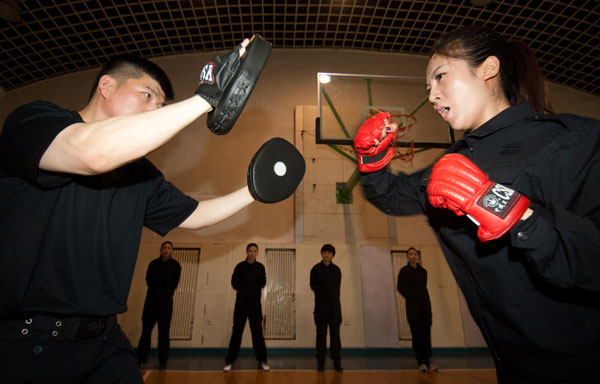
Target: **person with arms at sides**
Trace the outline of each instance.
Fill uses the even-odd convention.
[[[314,319],[316,327],[316,346],[317,368],[319,372],[324,371],[326,348],[327,330],[329,327],[330,341],[330,356],[334,364],[334,369],[338,372],[343,372],[343,368],[341,364],[341,350],[340,327],[342,320],[340,297],[341,280],[342,276],[340,268],[332,262],[335,252],[334,246],[330,244],[324,244],[320,250],[322,260],[311,269],[310,276],[310,286],[313,291],[315,296]]]
[[[405,299],[406,314],[411,333],[413,350],[414,350],[420,372],[437,371],[437,367],[429,361],[432,355],[431,338],[432,315],[430,298],[427,288],[427,273],[426,269],[422,267],[419,261],[419,252],[412,247],[407,250],[407,255],[408,263],[399,271],[397,283],[397,290]]]
[[[151,336],[154,326],[158,323],[158,348],[159,370],[165,370],[167,366],[170,340],[169,334],[173,310],[173,297],[181,276],[181,264],[172,258],[173,248],[173,242],[166,241],[161,244],[160,251],[160,256],[149,263],[146,274],[146,281],[148,288],[142,315],[142,332],[139,340],[137,352],[139,368],[144,368],[147,361],[151,343]]]
[[[256,359],[258,362],[258,368],[268,372],[270,368],[267,362],[267,352],[262,327],[262,319],[261,290],[266,286],[266,274],[264,265],[256,260],[258,253],[258,246],[254,243],[249,243],[246,249],[246,259],[235,266],[231,281],[232,286],[236,291],[236,299],[234,311],[234,319],[232,333],[230,340],[228,354],[225,359],[226,363],[223,370],[226,372],[230,372],[239,354],[244,329],[247,319],[249,323],[252,337],[252,343]]]
[[[427,93],[434,109],[450,127],[465,134],[434,165],[411,174],[389,172],[386,167],[393,156],[389,147],[397,128],[387,113],[381,112],[365,121],[355,138],[365,195],[379,209],[390,215],[425,214],[436,234],[446,259],[493,356],[499,384],[531,383],[600,382],[600,262],[600,206],[597,198],[600,194],[600,123],[596,120],[568,114],[553,114],[544,78],[533,53],[524,43],[509,40],[492,30],[477,26],[461,28],[445,35],[433,46],[426,72]]]

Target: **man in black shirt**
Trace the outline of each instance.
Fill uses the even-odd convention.
[[[230,371],[239,353],[243,333],[246,322],[248,319],[252,336],[252,342],[255,355],[258,362],[259,369],[267,371],[271,368],[267,363],[267,353],[262,328],[262,310],[260,298],[262,289],[266,284],[266,274],[264,265],[257,261],[258,247],[255,243],[249,243],[246,250],[247,254],[246,259],[238,264],[235,268],[232,277],[231,283],[233,287],[237,292],[234,313],[234,320],[232,334],[229,345],[229,349],[224,370],[226,372]]]
[[[430,299],[427,287],[427,271],[419,264],[419,253],[415,248],[411,247],[407,251],[408,264],[400,270],[398,277],[397,290],[405,299],[406,313],[411,332],[413,349],[415,352],[420,371],[424,372],[437,370],[436,366],[430,363],[430,359],[432,355],[431,340],[430,334],[432,322],[432,315]]]
[[[125,312],[143,226],[163,236],[175,227],[198,229],[226,219],[254,201],[246,186],[226,196],[199,202],[187,196],[163,178],[162,174],[145,156],[168,141],[199,117],[214,107],[198,94],[165,107],[165,101],[173,97],[172,87],[164,71],[149,61],[127,54],[112,59],[98,74],[87,106],[78,112],[66,110],[47,102],[34,102],[20,107],[8,116],[0,137],[0,297],[0,368],[3,383],[111,383],[115,382],[142,383],[135,352],[116,321],[116,314]],[[242,55],[249,41],[245,41],[237,51]]]
[[[310,277],[310,285],[315,294],[315,300],[314,319],[316,326],[316,347],[318,371],[323,371],[325,362],[327,329],[329,326],[330,338],[330,355],[334,363],[334,369],[339,372],[343,371],[341,364],[341,355],[340,326],[342,321],[340,297],[341,277],[341,271],[339,267],[333,264],[332,260],[335,255],[335,248],[330,244],[324,244],[321,249],[322,261],[314,266],[311,270]]]
[[[162,370],[166,369],[169,350],[169,334],[173,308],[173,296],[179,282],[181,273],[181,267],[179,263],[172,258],[173,246],[172,242],[166,241],[161,244],[160,256],[149,263],[146,278],[148,289],[142,316],[142,331],[138,346],[138,363],[142,369],[147,361],[151,340],[151,335],[155,324],[158,323],[158,347],[159,369]]]

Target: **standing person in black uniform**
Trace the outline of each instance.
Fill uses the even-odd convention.
[[[128,55],[112,58],[101,70],[95,81],[88,104],[80,111],[67,110],[48,102],[35,102],[19,107],[8,116],[0,136],[0,296],[0,376],[3,383],[143,383],[135,352],[116,321],[116,314],[125,312],[143,226],[163,236],[176,227],[199,229],[226,219],[254,201],[247,186],[225,196],[199,202],[187,196],[167,181],[159,170],[144,156],[161,146],[215,106],[206,101],[203,91],[223,84],[205,85],[189,98],[164,107],[165,101],[173,97],[172,87],[165,72],[150,61]],[[231,54],[244,55],[248,39]],[[224,65],[218,71],[230,69]]]
[[[330,244],[324,244],[321,249],[321,253],[322,261],[311,268],[310,279],[310,286],[315,295],[315,300],[314,319],[316,326],[316,354],[318,371],[324,371],[326,348],[327,329],[329,326],[330,340],[330,356],[334,363],[334,369],[339,372],[343,371],[341,363],[341,351],[340,328],[342,320],[340,297],[341,277],[342,277],[340,268],[332,262],[335,252],[334,246]]]
[[[427,271],[419,264],[419,253],[415,248],[411,247],[407,251],[408,264],[399,270],[397,285],[397,290],[405,299],[406,313],[412,337],[412,346],[416,356],[420,371],[424,372],[437,370],[436,366],[430,362],[432,354],[431,339],[431,335],[432,315],[430,297],[427,289]]]
[[[249,243],[246,250],[247,256],[245,260],[236,265],[232,277],[231,283],[233,287],[237,292],[234,313],[234,321],[229,346],[228,354],[225,359],[226,363],[223,370],[226,372],[230,371],[239,354],[244,329],[247,319],[249,322],[252,338],[253,349],[257,360],[259,369],[268,371],[270,368],[267,362],[267,352],[262,327],[261,289],[266,286],[266,274],[264,265],[256,260],[258,253],[258,246],[254,243]]]
[[[466,132],[433,167],[410,174],[392,174],[385,169],[390,160],[388,146],[396,128],[386,113],[368,119],[361,127],[355,140],[365,194],[370,201],[385,213],[395,215],[426,214],[437,236],[447,261],[494,358],[499,383],[600,383],[600,258],[597,253],[600,248],[600,124],[597,120],[565,114],[553,114],[543,76],[530,49],[523,43],[507,40],[496,32],[484,28],[467,27],[443,36],[433,47],[426,73],[429,99],[438,113],[453,129]]]
[[[180,280],[181,270],[180,264],[172,258],[173,246],[172,242],[166,241],[161,244],[160,256],[149,263],[146,274],[146,281],[148,288],[142,315],[142,332],[139,340],[137,352],[138,356],[138,363],[142,369],[147,361],[151,343],[151,336],[154,325],[158,322],[158,348],[159,370],[166,370],[169,351],[170,340],[169,336],[173,307],[173,296]]]

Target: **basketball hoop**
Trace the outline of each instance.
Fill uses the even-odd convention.
[[[391,114],[392,120],[397,123],[398,127],[396,135],[396,139],[393,143],[393,149],[396,157],[406,162],[412,163],[414,156],[414,147],[415,135],[417,120],[415,116],[408,114],[402,114],[395,113]],[[404,153],[399,148],[398,143],[404,143],[403,147],[408,148]]]
[[[414,157],[414,145],[417,120],[415,116],[409,114],[397,113],[390,113],[391,118],[398,126],[396,134],[396,139],[393,141],[392,146],[395,156],[393,157],[412,164]],[[386,112],[381,110],[374,108],[369,116],[370,117],[379,112]],[[398,142],[404,144],[400,147],[408,148],[404,153],[399,148]]]

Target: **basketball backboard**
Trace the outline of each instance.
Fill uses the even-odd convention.
[[[404,134],[400,128],[397,143],[397,147],[410,147],[413,140],[415,148],[448,148],[454,141],[454,133],[435,112],[428,101],[425,89],[425,79],[417,77],[332,73],[321,72],[317,74],[318,88],[318,115],[316,123],[316,144],[352,145],[352,139],[365,119],[379,111],[385,111],[391,113],[395,121],[403,128],[411,127]],[[404,115],[410,115],[415,118],[408,118]]]

